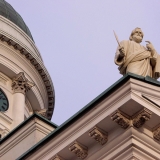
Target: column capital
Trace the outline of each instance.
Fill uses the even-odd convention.
[[[21,93],[25,95],[26,92],[32,88],[35,84],[29,81],[25,76],[23,72],[20,72],[20,73],[16,75],[17,76],[13,78],[12,81],[12,88],[14,91],[14,93]]]

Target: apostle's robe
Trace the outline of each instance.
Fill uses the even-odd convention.
[[[158,76],[160,72],[160,65],[156,66],[157,64],[157,58],[159,62],[160,61],[160,57],[157,53],[156,50],[152,56],[150,51],[149,51],[143,46],[138,43],[131,41],[127,40],[129,41],[124,41],[120,42],[120,44],[123,48],[124,46],[125,55],[122,59],[119,55],[120,54],[118,46],[115,57],[115,63],[119,66],[119,70],[122,75],[127,74],[125,73],[129,72],[146,77],[147,76],[148,76],[155,78],[159,78],[155,76],[155,74],[156,72]]]

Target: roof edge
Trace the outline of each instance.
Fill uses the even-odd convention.
[[[36,144],[23,154],[20,157],[19,156],[17,160],[24,160],[24,158],[27,158],[30,154],[34,152],[40,148],[51,139],[57,136],[57,135],[68,127],[80,118],[85,114],[91,110],[95,105],[99,103],[111,94],[118,88],[120,87],[131,78],[152,84],[160,87],[160,82],[155,79],[152,78],[148,76],[146,77],[140,76],[132,73],[128,73],[122,77],[108,88],[98,96],[85,106],[70,118],[53,131],[43,139]]]
[[[54,123],[53,123],[47,119],[43,117],[38,114],[35,113],[33,114],[28,118],[20,124],[10,132],[3,138],[0,140],[0,144],[1,144],[9,138],[20,129],[29,122],[35,118],[37,118],[51,126],[55,128],[56,128],[59,126],[57,125]]]

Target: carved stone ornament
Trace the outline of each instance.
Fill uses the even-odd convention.
[[[124,129],[125,129],[130,125],[130,121],[125,117],[117,110],[118,111],[114,112],[111,116],[111,119],[119,125]]]
[[[48,160],[65,160],[63,158],[58,155],[57,155],[52,158]]]
[[[106,132],[99,128],[98,127],[94,127],[93,129],[89,131],[89,136],[94,139],[102,145],[103,145],[107,142],[108,138],[108,134]]]
[[[160,127],[158,128],[154,131],[153,132],[153,136],[156,140],[160,141]]]
[[[145,122],[148,121],[151,117],[152,112],[145,108],[134,118],[133,117],[133,122],[132,120],[133,125],[137,128],[139,128],[143,125],[144,125]]]
[[[47,117],[47,110],[45,109],[41,109],[43,110],[36,111],[34,112],[44,117]]]
[[[23,72],[19,72],[21,73],[17,74],[17,76],[13,78],[12,83],[12,88],[14,91],[14,93],[23,93],[24,94],[34,86],[34,83],[33,83],[29,81],[28,80],[25,76]]]
[[[76,156],[80,159],[85,159],[86,158],[88,154],[88,150],[87,147],[86,147],[82,145],[77,142],[74,142],[69,148],[69,150],[75,154],[76,154]]]

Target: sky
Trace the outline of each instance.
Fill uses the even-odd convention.
[[[21,15],[31,32],[36,45],[40,52],[46,67],[52,79],[55,90],[55,106],[52,121],[58,125],[63,123],[86,105],[119,79],[123,76],[120,75],[116,65],[114,63],[115,52],[118,45],[113,33],[113,29],[115,31],[120,41],[123,40],[128,40],[131,32],[135,27],[140,27],[144,33],[142,45],[146,45],[145,41],[148,40],[153,44],[157,52],[160,54],[160,0],[99,0],[19,0],[5,0],[12,5],[17,12]]]

